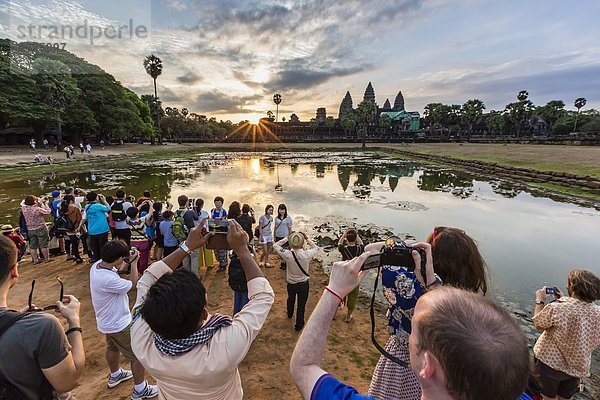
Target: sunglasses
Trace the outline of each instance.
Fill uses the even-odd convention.
[[[55,305],[50,305],[42,308],[34,307],[33,304],[33,294],[36,280],[32,280],[31,289],[28,300],[28,312],[40,312],[52,310],[56,310],[59,308]],[[59,301],[62,301],[64,296],[64,286],[62,280],[58,277],[55,278],[60,284],[61,289],[60,290],[60,294]]]

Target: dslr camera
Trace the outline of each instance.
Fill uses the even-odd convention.
[[[380,253],[374,254],[369,256],[361,268],[361,270],[366,270],[379,267],[385,265],[404,267],[410,271],[414,271],[416,267],[412,255],[412,250],[417,250],[421,257],[421,263],[420,268],[425,268],[426,260],[426,254],[424,250],[419,248],[414,248],[406,243],[398,237],[390,237],[385,241],[385,245]]]

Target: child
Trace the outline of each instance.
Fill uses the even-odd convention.
[[[18,258],[19,263],[25,253],[27,245],[25,240],[22,235],[13,228],[12,225],[3,225],[0,229],[1,233],[8,238],[14,242],[17,247],[19,251]]]
[[[137,247],[139,254],[138,270],[139,274],[143,274],[148,267],[149,259],[150,243],[146,234],[146,218],[140,218],[138,208],[133,206],[126,209],[127,219],[127,223],[131,230],[131,247]]]
[[[163,257],[165,257],[177,250],[179,243],[177,239],[173,234],[171,229],[173,225],[174,215],[172,211],[168,210],[163,212],[163,221],[159,225],[159,231],[163,238]]]
[[[223,208],[224,200],[221,196],[216,196],[214,202],[215,208],[211,209],[210,216],[211,218],[217,220],[227,219],[227,211]],[[227,250],[215,250],[216,257],[219,262],[219,272],[225,271],[228,264]]]

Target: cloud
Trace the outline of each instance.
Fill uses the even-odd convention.
[[[271,90],[280,90],[284,88],[287,90],[294,89],[307,89],[321,84],[335,77],[341,77],[354,74],[368,69],[368,65],[349,68],[315,69],[305,68],[300,65],[289,65],[276,73],[275,78],[268,82],[265,86]]]
[[[262,98],[263,96],[259,95],[243,96],[241,97],[228,95],[218,90],[207,92],[198,95],[193,102],[193,109],[203,113],[213,112],[224,113],[252,113],[256,111],[242,108],[249,104]]]
[[[177,77],[177,81],[186,84],[190,84],[197,83],[202,81],[202,77],[198,75],[191,71],[189,71],[183,75]]]

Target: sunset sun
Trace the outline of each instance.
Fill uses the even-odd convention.
[[[247,117],[248,120],[251,124],[258,125],[260,120],[263,116],[264,115],[257,113],[253,113],[255,114],[249,114]]]

